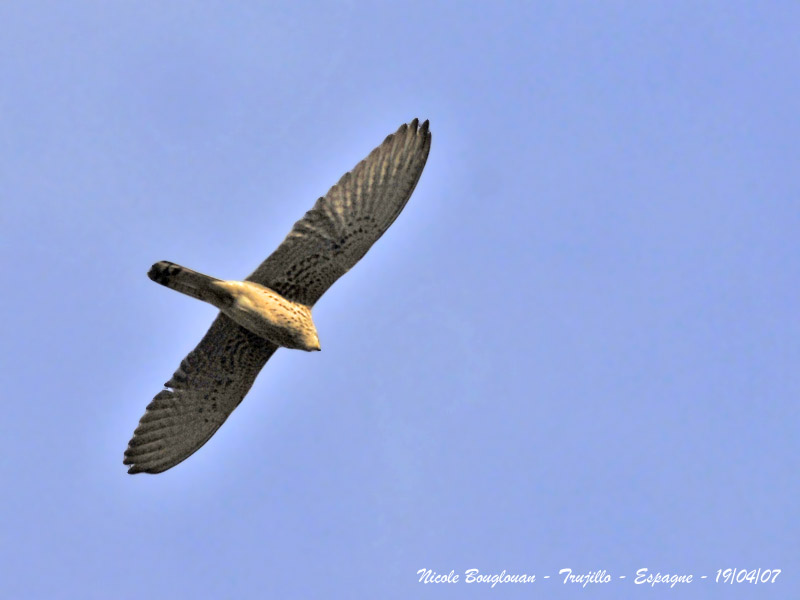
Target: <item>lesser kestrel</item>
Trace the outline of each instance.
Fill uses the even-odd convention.
[[[155,264],[147,275],[154,281],[220,308],[220,313],[198,346],[188,354],[163,390],[150,402],[124,454],[129,473],[160,473],[180,463],[205,444],[247,394],[260,370],[279,346],[310,351],[321,349],[310,310],[325,291],[360,259],[397,218],[413,192],[428,158],[431,142],[428,120],[420,126],[417,119],[401,127],[347,174],[298,221],[278,248],[244,281],[222,281],[166,261]]]

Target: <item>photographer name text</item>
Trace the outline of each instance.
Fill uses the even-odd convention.
[[[557,574],[514,573],[503,570],[499,573],[485,573],[476,568],[468,569],[462,573],[458,573],[454,570],[444,573],[423,568],[417,571],[418,581],[423,584],[483,584],[493,588],[499,584],[530,584],[539,581],[552,580],[567,585],[583,587],[630,581],[639,586],[674,588],[699,583],[722,584],[770,584],[775,583],[782,569],[754,569],[730,568],[718,569],[715,573],[698,575],[691,573],[671,573],[656,571],[643,567],[632,574],[622,574],[614,575],[606,570],[579,572],[567,567],[559,570]]]

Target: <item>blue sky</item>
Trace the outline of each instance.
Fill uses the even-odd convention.
[[[788,598],[798,592],[798,398],[800,394],[800,177],[800,35],[800,7],[792,2],[526,2],[486,3],[30,2],[0,4],[0,264],[6,281],[0,329],[4,416],[0,425],[1,596],[5,598],[636,598],[653,594],[632,582],[636,569],[710,577],[658,595],[686,598]],[[406,210],[366,257],[327,293],[314,310],[323,352],[278,351],[242,404],[208,444],[183,464],[159,476],[127,476],[121,455],[145,407],[213,320],[215,309],[153,284],[145,275],[151,264],[164,258],[222,278],[243,278],[282,240],[296,219],[389,133],[414,117],[430,119],[433,143],[428,165]],[[774,585],[716,585],[710,579],[725,567],[784,570]],[[467,585],[463,572],[537,574],[533,584]],[[604,568],[615,580],[585,588],[558,579],[563,567],[583,573]],[[419,569],[461,573],[458,584],[420,584]]]

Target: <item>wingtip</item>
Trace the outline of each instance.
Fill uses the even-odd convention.
[[[148,473],[152,474],[160,472],[155,467],[150,457],[143,456],[143,454],[152,454],[152,452],[145,452],[141,439],[135,436],[129,441],[127,449],[125,450],[122,463],[128,468],[127,473],[131,475],[142,473]]]
[[[137,463],[135,459],[130,458],[126,457],[123,461],[123,465],[128,467],[127,473],[131,475],[140,474],[138,473],[157,474],[163,472],[165,468],[159,468],[158,465],[154,465],[146,466],[141,463]]]
[[[134,465],[127,469],[127,474],[134,475],[142,473],[150,475],[158,474],[162,471],[143,468],[137,465]]]
[[[384,141],[384,144],[391,141],[396,136],[401,137],[408,132],[415,135],[429,135],[429,120],[426,119],[420,126],[418,118],[414,118],[411,122],[402,124],[397,131],[387,136]]]
[[[413,132],[417,134],[425,135],[429,133],[429,120],[424,120],[420,126],[419,118],[415,118],[408,124],[408,128]]]
[[[130,443],[124,454],[124,457],[122,462],[127,468],[127,473],[132,475],[140,472],[141,471],[140,467],[136,464],[134,459],[129,456],[131,452],[131,447]]]
[[[129,448],[125,453],[125,457],[122,464],[128,467],[127,472],[128,474],[133,475],[142,472],[143,470],[140,465],[136,464],[135,460],[128,457]]]

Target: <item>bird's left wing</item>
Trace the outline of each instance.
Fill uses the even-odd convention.
[[[148,406],[125,452],[124,464],[129,465],[129,473],[160,473],[183,461],[206,443],[246,395],[263,366],[275,351],[277,346],[251,333],[220,313],[196,348],[189,353],[171,378]]]

